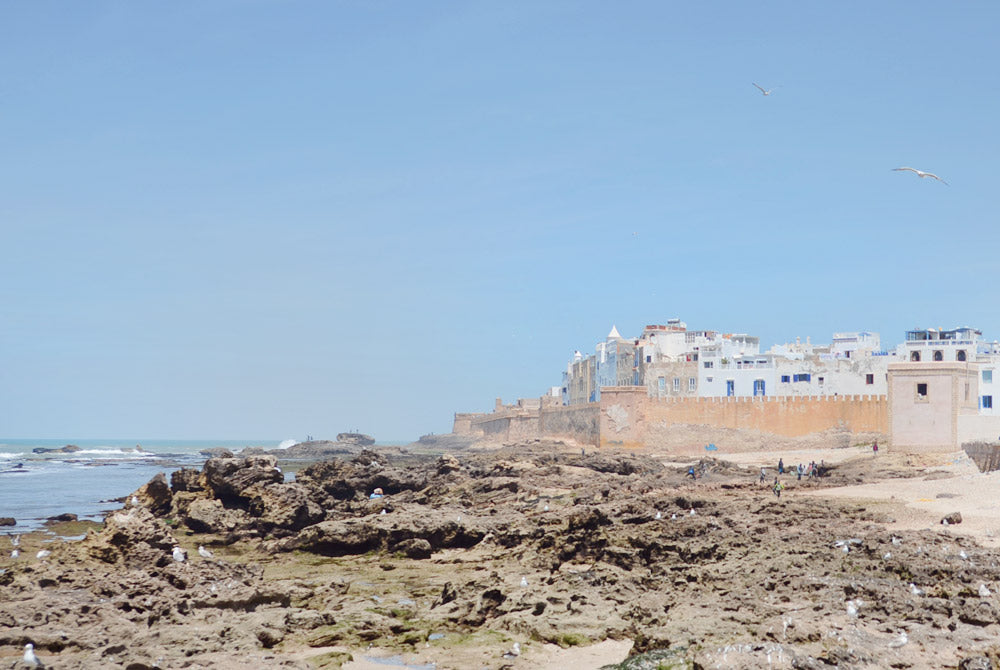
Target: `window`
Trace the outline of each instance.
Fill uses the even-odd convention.
[[[706,377],[706,381],[709,383],[711,383],[713,381],[713,377]]]
[[[916,383],[916,399],[919,401],[926,401],[928,398],[928,383]]]
[[[673,379],[673,391],[675,392],[679,392],[680,390],[680,378],[676,377],[674,378]]]
[[[981,405],[983,409],[992,409],[992,395],[984,395],[981,399]]]
[[[754,396],[765,396],[765,380],[761,379],[755,379],[754,382]]]
[[[658,391],[661,395],[664,393],[666,388],[665,381],[665,377],[658,377],[657,382]]]
[[[956,360],[962,362],[966,361],[966,354],[965,350],[958,350],[956,353]]]
[[[651,363],[652,356],[651,355],[647,355],[645,361],[647,363]]]
[[[866,386],[867,385],[873,385],[874,383],[874,374],[866,374],[865,379]]]
[[[992,383],[993,374],[992,376],[992,370],[982,370],[982,381],[985,383]]]
[[[735,394],[734,384],[734,380],[726,380],[726,396],[734,396]]]
[[[692,377],[688,381],[688,391],[692,393],[696,391],[697,386],[697,382],[696,378]]]
[[[709,369],[713,368],[713,364],[714,365],[712,361],[706,361],[704,363],[703,362],[704,368]]]
[[[825,381],[824,377],[818,377],[818,384],[819,386],[823,386]]]
[[[933,353],[933,360],[936,361],[943,361],[943,352],[940,350],[935,350]]]
[[[782,375],[781,378],[781,382],[784,383],[789,383],[790,381],[790,376],[788,375]]]
[[[913,351],[910,355],[910,361],[913,362],[918,362],[921,360],[920,353],[919,351]]]
[[[811,382],[811,373],[803,373],[801,374],[795,374],[793,378],[793,382]]]

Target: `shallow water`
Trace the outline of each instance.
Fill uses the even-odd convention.
[[[39,529],[49,517],[65,513],[77,514],[80,520],[101,521],[105,513],[123,507],[114,499],[126,496],[147,482],[160,471],[167,475],[182,467],[201,467],[207,457],[197,452],[211,447],[224,447],[236,451],[248,446],[276,447],[279,441],[186,441],[98,440],[58,440],[0,439],[0,517],[14,517],[16,526],[0,527],[0,533],[16,533]],[[79,446],[81,450],[70,453],[34,453],[34,449],[60,449],[68,444]]]

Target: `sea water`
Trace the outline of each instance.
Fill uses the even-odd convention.
[[[0,527],[0,534],[39,529],[48,518],[65,513],[74,513],[82,520],[101,521],[106,513],[123,507],[116,499],[123,498],[147,482],[160,471],[168,475],[182,467],[200,468],[207,458],[199,451],[222,446],[236,453],[249,445],[273,449],[279,445],[279,440],[238,441],[232,440],[201,441],[189,440],[88,440],[8,439],[0,438],[0,517],[13,517],[17,525]],[[70,444],[81,448],[71,453],[35,453],[34,449],[59,449]]]

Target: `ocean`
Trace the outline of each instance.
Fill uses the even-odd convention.
[[[200,468],[206,459],[201,450],[222,446],[236,452],[250,445],[272,449],[295,442],[274,440],[120,440],[10,439],[0,438],[0,517],[13,517],[17,525],[0,527],[0,534],[40,529],[48,518],[65,513],[77,514],[80,520],[101,521],[106,513],[123,507],[113,499],[124,497],[147,482],[158,472],[169,474],[182,467]],[[71,453],[35,453],[35,449],[60,449],[71,444],[81,448]]]

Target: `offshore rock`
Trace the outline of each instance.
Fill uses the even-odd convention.
[[[369,435],[357,433],[339,433],[337,436],[337,443],[361,446],[370,446],[375,444],[375,439]]]

